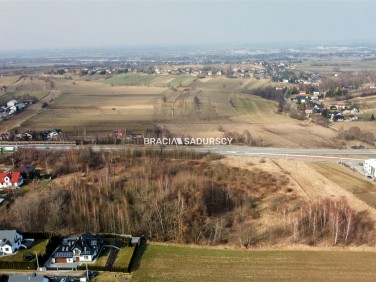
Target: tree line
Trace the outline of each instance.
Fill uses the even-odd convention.
[[[51,232],[64,234],[81,233],[85,231],[145,235],[149,240],[202,244],[233,244],[247,247],[253,245],[286,238],[294,242],[309,242],[308,238],[314,238],[315,242],[322,240],[332,240],[333,244],[346,244],[363,242],[373,231],[373,227],[367,218],[353,211],[345,201],[337,202],[333,200],[320,200],[316,202],[308,203],[294,195],[287,188],[290,180],[284,175],[273,174],[260,169],[247,170],[228,166],[218,160],[217,156],[210,154],[199,154],[191,152],[132,149],[115,152],[94,152],[89,149],[53,152],[31,150],[21,150],[3,160],[9,164],[29,163],[43,168],[56,178],[44,186],[36,180],[32,181],[27,192],[22,190],[17,191],[12,200],[3,207],[0,216],[0,228],[18,229],[30,232]],[[258,228],[264,213],[270,213],[279,220],[269,223],[274,226],[266,230]],[[273,198],[280,203],[273,208]]]

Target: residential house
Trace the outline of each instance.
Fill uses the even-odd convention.
[[[0,188],[18,188],[23,184],[23,180],[22,176],[20,172],[4,172],[0,173]]]
[[[313,112],[313,107],[311,106],[307,106],[305,109],[305,113],[308,115],[312,114]]]
[[[23,237],[22,233],[16,230],[0,230],[0,253],[7,254],[12,254],[16,252],[21,246],[23,238]]]
[[[19,102],[17,100],[13,99],[14,100],[9,100],[11,101],[7,102],[7,106],[8,108],[13,107],[15,107]]]
[[[296,96],[296,100],[301,103],[305,103],[306,102],[310,99],[310,95],[303,93],[305,94],[301,93],[297,95]]]
[[[51,259],[52,263],[62,263],[85,262],[92,262],[96,258],[100,251],[103,245],[103,239],[97,235],[93,235],[91,232],[87,232],[79,236],[72,236],[64,238],[61,245],[57,248],[53,254]]]
[[[33,179],[35,176],[35,171],[36,167],[35,166],[27,165],[22,165],[20,166],[13,169],[12,168],[12,172],[20,172],[23,179]]]

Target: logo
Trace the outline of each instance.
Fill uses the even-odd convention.
[[[180,145],[184,146],[201,145],[231,145],[233,138],[182,138],[176,137],[178,138],[144,138],[144,145]]]

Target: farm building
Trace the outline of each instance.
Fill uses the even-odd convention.
[[[374,177],[376,177],[376,159],[368,159],[364,161],[364,172],[368,175]]]

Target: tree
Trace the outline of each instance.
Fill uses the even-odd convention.
[[[375,120],[374,114],[372,114],[370,120],[373,121]]]

